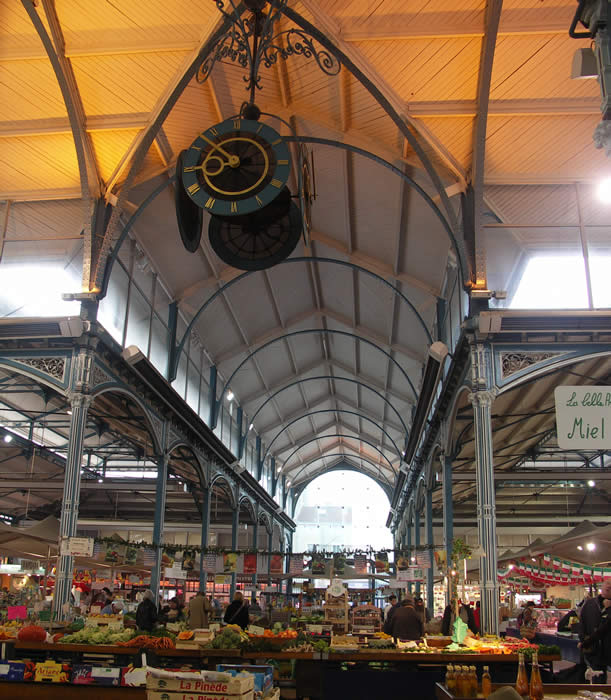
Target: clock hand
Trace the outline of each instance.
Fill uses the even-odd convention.
[[[212,146],[212,150],[216,150],[226,157],[229,165],[234,168],[238,166],[240,162],[240,160],[238,156],[230,154],[210,139],[206,137],[204,133],[199,134],[208,144]]]

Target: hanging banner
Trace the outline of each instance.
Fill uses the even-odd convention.
[[[196,554],[194,550],[184,549],[182,556],[182,569],[185,571],[194,571],[196,564]]]
[[[367,557],[364,555],[355,555],[354,560],[355,566],[355,570],[357,574],[363,575],[367,574]]]
[[[431,568],[432,564],[432,558],[430,550],[426,550],[422,551],[416,551],[416,565],[423,569],[427,569]]]
[[[206,573],[211,574],[217,573],[217,554],[202,554],[203,562],[203,569]]]
[[[388,559],[388,552],[377,552],[375,560],[375,567],[376,573],[387,573],[390,571],[390,567]]]
[[[162,555],[161,562],[162,566],[167,567],[174,567],[175,557],[173,550],[164,549]]]
[[[270,554],[270,575],[282,575],[284,572],[284,555],[280,554]]]
[[[409,558],[408,552],[401,551],[401,552],[396,553],[395,558],[395,563],[396,571],[403,571],[408,568],[410,563]]]
[[[109,543],[106,548],[104,555],[104,563],[116,564],[123,561],[125,554],[126,549],[125,545],[117,543],[113,544]]]
[[[335,576],[343,576],[345,572],[346,559],[345,555],[338,553],[333,554],[333,570]]]
[[[435,550],[434,554],[435,560],[437,566],[440,571],[444,572],[447,567],[447,552],[444,548],[443,550]]]
[[[398,571],[396,577],[397,581],[410,582],[419,581],[423,581],[425,578],[423,569],[418,567],[410,567],[407,569],[402,571]]]
[[[292,555],[290,558],[289,573],[292,575],[299,575],[303,573],[304,565],[303,555]]]
[[[223,573],[228,574],[237,573],[237,568],[239,552],[228,552],[223,554]]]
[[[231,575],[230,575],[219,574],[215,575],[214,580],[215,585],[230,585],[232,581],[232,579]]]
[[[94,538],[72,537],[62,538],[61,545],[60,554],[78,557],[92,557],[94,548]]]
[[[262,554],[257,554],[257,573],[259,574],[268,575],[268,555]]]
[[[257,574],[257,554],[255,553],[243,554],[243,574]]]
[[[138,560],[139,550],[134,547],[127,546],[125,552],[124,560],[124,564],[128,566],[136,566]]]
[[[311,564],[311,570],[313,575],[325,575],[326,571],[326,562],[323,556],[319,554],[313,554]]]

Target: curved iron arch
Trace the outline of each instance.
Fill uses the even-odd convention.
[[[331,375],[322,375],[314,377],[305,377],[290,383],[282,387],[269,396],[257,409],[250,420],[251,424],[263,408],[267,404],[280,393],[294,386],[308,381],[321,380],[347,381],[358,385],[368,389],[374,393],[386,403],[394,411],[406,433],[406,441],[408,432],[407,426],[397,409],[393,405],[383,394],[362,381],[346,377],[335,377]],[[243,447],[246,442],[247,436],[247,432],[243,437]]]
[[[360,437],[338,433],[333,433],[326,435],[321,435],[311,438],[297,446],[284,461],[282,466],[278,473],[282,472],[288,462],[297,451],[309,444],[318,440],[330,437],[336,437],[357,440],[372,447],[379,452],[388,463],[392,472],[397,473],[389,459],[384,454],[382,450],[373,443]]]
[[[327,413],[345,413],[357,416],[372,423],[386,435],[394,447],[400,460],[402,455],[395,442],[387,431],[378,423],[372,419],[365,416],[359,412],[346,409],[322,409],[320,410],[310,411],[294,419],[288,423],[279,431],[276,434],[267,447],[260,460],[264,461],[273,444],[278,437],[293,424],[307,417],[318,414]]]
[[[197,453],[189,443],[182,439],[180,439],[170,445],[167,450],[168,456],[170,456],[173,451],[178,448],[183,447],[191,452],[195,460],[196,465],[195,470],[200,478],[200,484],[203,489],[207,488],[207,482],[204,468]]]
[[[247,511],[248,510],[253,521],[256,522],[257,520],[254,503],[252,501],[248,496],[243,494],[238,501],[238,511],[244,503]]]
[[[321,459],[332,457],[342,457],[344,460],[348,458],[345,453],[331,453],[329,454],[319,455],[306,463],[294,478],[297,479],[302,472],[317,461]],[[360,456],[354,458],[360,459],[377,469],[380,474],[381,478],[383,478],[392,490],[392,484],[388,480],[381,476],[379,464],[375,463],[371,459],[358,455]],[[369,477],[373,478],[372,474],[365,474]],[[325,472],[322,471],[320,475]],[[322,469],[326,469],[324,466]]]
[[[217,482],[221,481],[227,486],[226,490],[230,498],[231,506],[234,510],[239,505],[236,501],[235,495],[230,481],[222,474],[217,474],[211,479],[209,488],[212,488]]]
[[[372,341],[350,332],[333,329],[323,328],[316,329],[305,329],[286,333],[269,341],[258,347],[247,355],[246,358],[239,363],[227,380],[224,385],[218,400],[215,402],[213,414],[214,418],[210,427],[215,429],[218,417],[218,407],[222,404],[222,400],[233,379],[236,375],[244,366],[249,361],[258,353],[273,344],[291,337],[313,333],[334,334],[353,338],[374,347],[387,357],[398,369],[405,378],[413,392],[416,399],[419,397],[409,377],[401,365],[393,358],[391,354]]]
[[[407,304],[418,320],[425,333],[428,342],[433,343],[432,337],[423,318],[409,299],[399,290],[387,280],[373,272],[351,262],[330,258],[317,256],[303,257],[298,256],[279,261],[278,265],[295,263],[326,262],[355,269],[376,279],[387,286]],[[187,339],[193,328],[195,323],[200,316],[215,299],[234,284],[253,274],[258,271],[246,271],[226,283],[210,296],[198,310],[186,328],[180,343],[176,346],[173,339],[170,347],[169,368],[169,381],[173,381],[176,377],[179,359]]]
[[[317,478],[327,473],[334,471],[352,471],[366,476],[370,478],[383,489],[390,502],[392,495],[390,486],[381,482],[378,478],[368,473],[361,470],[348,462],[341,462],[331,467],[325,468],[323,472],[311,474],[307,479],[300,483],[299,486],[292,489],[295,493],[294,504],[296,504],[306,487]]]
[[[271,524],[270,519],[268,515],[265,511],[260,511],[258,517],[258,524],[263,524],[268,534],[270,534],[272,530],[271,529]]]

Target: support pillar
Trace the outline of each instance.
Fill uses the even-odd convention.
[[[273,519],[271,519],[270,525],[272,530],[268,533],[268,537],[267,554],[268,552],[267,561],[268,588],[271,591],[271,554],[273,547]]]
[[[452,461],[450,457],[446,455],[443,458],[443,525],[444,545],[446,552],[446,558],[447,566],[450,566],[452,559],[453,535],[453,505],[452,482]]]
[[[290,564],[291,556],[293,552],[293,532],[290,532],[289,543],[287,553],[287,573],[290,574]],[[292,578],[287,578],[287,595],[292,595]]]
[[[431,549],[429,550],[430,562],[430,566],[426,571],[426,591],[427,607],[431,615],[431,620],[434,616],[434,574],[433,547],[434,543],[433,524],[432,490],[427,488],[425,495],[425,513],[426,535],[426,543]]]
[[[255,517],[253,528],[253,544],[252,549],[258,552],[258,527],[259,529],[258,517]],[[256,598],[257,574],[256,571],[252,576],[252,584],[253,588],[252,599],[253,603],[255,602]]]
[[[231,537],[231,548],[233,552],[238,550],[239,515],[239,504],[236,505],[233,515]],[[235,572],[231,574],[230,598],[232,602],[236,589],[236,584],[237,576]]]
[[[87,416],[87,412],[92,400],[91,395],[80,392],[76,392],[71,395],[71,411],[69,439],[65,466],[64,487],[60,521],[60,553],[58,557],[58,561],[53,604],[53,609],[58,619],[65,619],[64,604],[69,603],[73,577],[73,557],[62,553],[61,543],[67,538],[76,536],[80,497],[81,467],[83,455],[83,445]]]
[[[154,518],[153,531],[153,545],[155,549],[155,562],[151,572],[151,583],[150,588],[155,598],[155,603],[157,604],[160,592],[161,570],[163,551],[162,547],[167,486],[167,479],[169,455],[165,452],[162,456],[158,457],[158,471],[157,475]]]
[[[417,549],[420,545],[420,512],[416,509],[414,516],[414,545],[416,549],[416,555],[418,550]],[[419,580],[415,584],[415,594],[420,596],[421,592],[421,584]]]
[[[203,550],[208,547],[210,523],[210,511],[212,488],[205,488],[203,493],[202,508],[201,540],[200,545]],[[200,590],[206,592],[207,580],[207,573],[204,568],[204,551],[201,552],[200,559]]]
[[[408,519],[406,526],[407,541],[407,545],[408,557],[412,557],[412,522]],[[410,594],[412,591],[412,583],[408,582],[407,589],[406,589]]]
[[[472,372],[472,391],[470,398],[473,407],[475,439],[477,510],[479,541],[485,555],[480,558],[481,626],[483,633],[498,635],[499,621],[499,590],[497,566],[496,524],[493,449],[491,409],[496,393],[493,387],[491,349],[482,343],[472,343],[471,348]]]

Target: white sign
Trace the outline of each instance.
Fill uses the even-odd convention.
[[[183,570],[181,566],[176,566],[174,567],[165,567],[164,572],[164,577],[167,579],[185,579],[187,572]]]
[[[68,537],[61,540],[61,554],[63,555],[81,557],[93,557],[94,542],[93,538]]]
[[[408,583],[406,582],[408,581],[401,581],[395,578],[390,578],[388,584],[388,588],[391,589],[407,588]]]
[[[556,420],[557,428],[557,441],[560,448],[565,449],[611,449],[611,386],[562,386],[555,389]]]
[[[424,576],[422,568],[411,567],[407,569],[397,572],[396,579],[399,581],[407,582],[420,581],[424,580]]]

